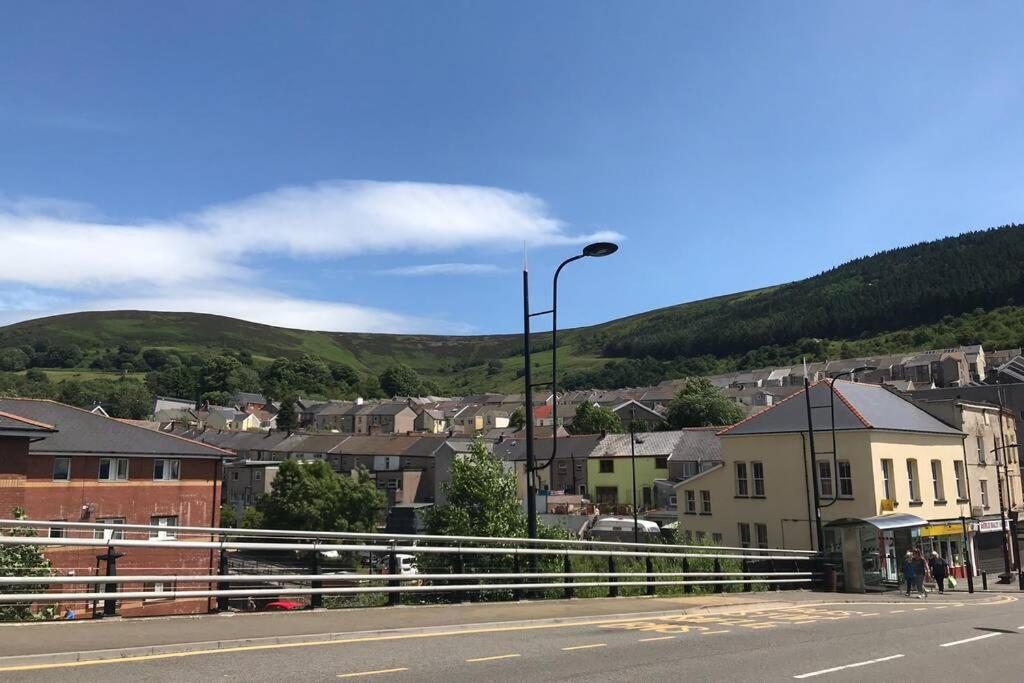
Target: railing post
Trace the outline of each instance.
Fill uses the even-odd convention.
[[[456,574],[461,574],[465,573],[464,557],[461,551],[461,543],[459,546],[459,551],[456,555]],[[465,591],[457,591],[455,594],[455,600],[460,603],[466,602],[466,595]],[[461,578],[458,583],[465,583]]]
[[[573,578],[572,576],[566,576],[564,582],[566,585],[563,596],[566,599],[572,599],[574,596],[574,589],[572,588]],[[563,573],[572,575],[573,571],[573,567],[571,557],[567,548],[563,562]]]
[[[653,559],[649,554],[645,558],[645,566],[647,574],[646,593],[649,597],[655,595],[656,591],[656,587],[654,581],[654,563]]]
[[[713,566],[713,571],[717,574],[715,575],[722,573],[722,568],[721,559],[715,556]],[[714,593],[720,593],[724,592],[724,584],[720,583],[715,583]],[[715,578],[716,581],[721,581],[722,577],[717,575]]]
[[[687,557],[683,557],[681,562],[682,566],[682,572],[685,574],[689,572],[689,562]],[[693,586],[689,583],[685,583],[683,587],[684,594],[689,594],[693,592]],[[684,581],[691,581],[689,576],[682,577]]]
[[[613,576],[609,576],[609,597],[619,597],[619,588],[617,585],[617,577]],[[613,574],[617,572],[616,565],[616,560],[614,555],[608,555],[608,569],[609,573]]]
[[[224,576],[229,574],[229,569],[228,556],[226,551],[222,549],[219,555],[218,575]],[[217,597],[217,611],[222,612],[227,611],[229,607],[229,598],[221,595]],[[225,582],[218,582],[217,587],[218,591],[223,591],[228,589],[228,584]]]
[[[522,574],[522,569],[520,557],[518,551],[518,547],[514,548],[513,561],[513,570],[515,574]],[[513,590],[513,599],[520,602],[523,598],[523,590],[518,588]],[[525,579],[519,578],[514,582],[519,584],[526,583]]]
[[[769,574],[773,575],[771,578],[775,578],[774,576],[776,569],[775,560],[771,558],[768,562],[768,568]],[[774,584],[767,584],[770,586],[774,585],[774,590],[780,591],[783,584],[776,583]],[[799,565],[798,568],[799,571]]]
[[[395,577],[400,571],[396,548],[397,546],[397,541],[391,539],[388,557],[388,574]],[[396,590],[388,591],[387,606],[396,606],[400,604],[401,598],[401,594]],[[396,587],[400,586],[400,581],[396,578],[393,578],[387,582],[389,587]]]
[[[312,574],[317,575],[321,575],[321,558],[320,551],[316,548],[317,544],[315,540],[311,564]],[[315,609],[322,608],[323,604],[323,597],[322,593],[311,593],[310,598],[310,608]],[[323,582],[314,579],[311,583],[311,588],[315,590],[323,587]]]
[[[751,578],[748,574],[749,568],[749,562],[746,558],[741,561],[741,569],[743,573],[741,577],[743,589],[743,592],[752,592],[752,587]]]

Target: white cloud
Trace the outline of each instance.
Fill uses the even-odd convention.
[[[572,235],[563,222],[551,216],[545,203],[532,195],[492,187],[404,182],[345,181],[279,189],[235,202],[212,206],[166,221],[108,222],[84,204],[53,199],[0,197],[0,241],[3,257],[0,280],[8,292],[28,287],[38,294],[34,305],[0,300],[0,310],[7,321],[75,310],[139,309],[207,312],[289,327],[327,330],[453,332],[469,330],[449,324],[346,303],[297,299],[274,291],[251,292],[247,287],[258,275],[251,270],[252,258],[345,258],[362,254],[447,252],[463,248],[520,249],[524,243],[536,247],[621,238],[614,231]],[[395,275],[483,274],[501,271],[490,264],[441,263],[390,270]],[[272,274],[259,273],[260,282],[272,284]]]
[[[492,264],[456,263],[437,263],[394,268],[377,271],[378,274],[404,276],[461,275],[483,275],[503,273],[507,270]]]

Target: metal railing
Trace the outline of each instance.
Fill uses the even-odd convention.
[[[730,587],[748,591],[757,586],[785,588],[808,586],[820,576],[811,551],[570,540],[428,536],[421,535],[209,528],[27,520],[0,520],[0,528],[63,529],[62,533],[115,532],[122,535],[139,534],[148,538],[87,538],[0,534],[0,544],[56,548],[92,548],[142,557],[148,549],[218,551],[220,573],[189,574],[173,573],[119,574],[108,565],[106,574],[77,576],[0,576],[0,603],[44,603],[103,600],[105,614],[115,614],[117,601],[217,598],[218,609],[225,609],[232,599],[276,598],[286,596],[308,596],[312,607],[322,606],[323,596],[387,595],[389,605],[399,604],[401,594],[452,594],[460,600],[471,594],[511,592],[513,598],[540,597],[553,590],[564,597],[574,597],[579,589],[607,589],[607,594],[616,597],[623,588],[640,589],[652,596],[661,588],[691,591],[699,586],[721,592]],[[229,574],[227,556],[252,551],[276,551],[311,558],[309,573]],[[387,559],[388,573],[323,572],[320,556],[329,551]],[[412,554],[429,567],[424,573],[400,574],[398,555]],[[523,558],[533,558],[544,565],[540,571],[521,571]],[[466,559],[479,558],[483,571],[466,571]],[[621,571],[619,564],[642,564],[636,571]],[[130,590],[130,584],[155,585],[153,590]],[[171,533],[179,537],[157,539],[150,536]]]

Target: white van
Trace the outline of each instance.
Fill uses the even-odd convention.
[[[608,515],[597,518],[585,532],[585,537],[590,540],[630,543],[634,541],[634,519],[630,516],[622,516]],[[660,543],[662,539],[659,525],[653,521],[638,519],[637,523],[638,539],[640,543]]]

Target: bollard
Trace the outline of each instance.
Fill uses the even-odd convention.
[[[689,572],[689,563],[688,558],[684,557],[682,560],[682,572],[685,574]],[[685,583],[683,587],[684,594],[688,594],[692,593],[693,589],[692,585],[689,583]],[[683,580],[688,582],[691,578],[687,576],[683,576]]]
[[[563,597],[566,599],[572,599],[574,596],[574,590],[572,587],[573,577],[568,575],[565,579],[566,588],[565,586]],[[567,549],[563,563],[563,572],[570,575],[573,571],[571,558]]]
[[[393,540],[390,543],[390,549],[388,557],[388,572],[390,576],[395,576],[400,572],[396,549],[398,543]],[[388,606],[396,606],[400,604],[401,594],[397,591],[389,591],[387,602]],[[388,585],[392,587],[398,587],[401,583],[396,579],[392,579],[388,581]]]
[[[312,551],[311,572],[314,575],[319,575],[322,573],[321,564],[321,554],[316,548],[316,543],[314,540],[314,550]],[[318,609],[323,607],[323,593],[310,593],[310,609]],[[311,583],[311,588],[315,590],[323,588],[323,582],[314,579]]]
[[[968,588],[968,593],[971,594],[975,593],[974,586],[974,581],[973,568],[972,564],[968,558],[968,560],[965,565],[965,573],[967,578]]]
[[[1019,571],[1018,574],[1019,591],[1024,591],[1024,571]]]
[[[521,574],[522,572],[520,557],[518,553],[518,547],[513,555],[513,570],[516,575]],[[523,590],[519,588],[513,589],[513,599],[520,602],[523,598]],[[526,579],[519,578],[514,582],[521,584],[526,582]]]
[[[617,585],[617,577],[613,576],[609,576],[609,597],[619,597],[619,589]],[[615,555],[609,555],[608,560],[608,571],[612,574],[617,573]]]
[[[987,574],[986,570],[981,572],[982,584],[982,588],[983,592],[988,590],[987,583]]]
[[[647,574],[646,593],[649,597],[655,595],[656,591],[656,586],[654,582],[654,565],[653,558],[649,556],[645,557],[645,566]]]
[[[743,573],[741,580],[742,580],[743,592],[752,592],[752,582],[748,574],[749,570],[749,562],[746,558],[741,561],[741,569]]]
[[[722,567],[720,558],[714,558],[713,570],[716,574],[720,574],[722,571]],[[720,583],[715,584],[714,593],[720,593],[724,592],[724,584]],[[721,580],[721,576],[716,576],[715,578],[716,582]]]
[[[225,550],[221,550],[219,557],[218,575],[223,576],[229,574],[229,569],[228,556]],[[222,595],[216,598],[217,602],[217,612],[223,612],[228,610],[229,604],[229,598]],[[229,586],[226,582],[218,582],[217,587],[218,591],[222,591],[227,590]]]

